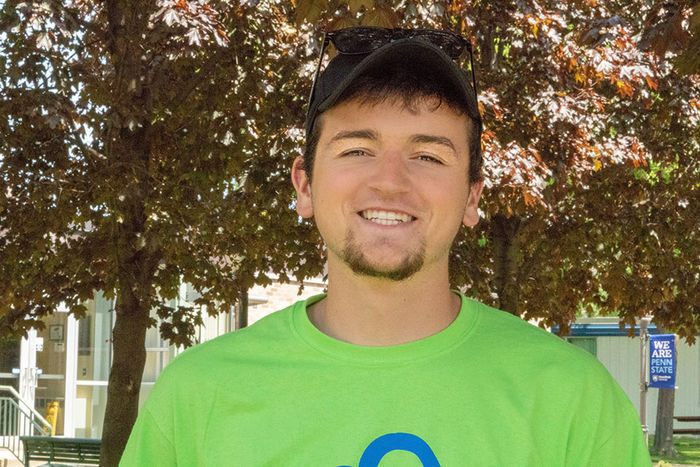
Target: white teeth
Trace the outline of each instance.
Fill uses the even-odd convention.
[[[396,220],[378,219],[370,219],[374,222],[383,225],[396,225],[402,223],[403,221]]]
[[[405,214],[390,211],[370,210],[360,212],[363,218],[370,220],[381,225],[396,225],[403,222],[407,222],[412,220],[412,216]]]

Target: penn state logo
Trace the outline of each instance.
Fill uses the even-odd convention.
[[[421,462],[424,467],[441,467],[435,455],[426,442],[419,437],[415,435],[407,433],[390,433],[379,437],[369,444],[361,456],[358,467],[378,467],[383,457],[387,454],[393,451],[405,451],[413,453]],[[337,466],[340,467],[353,467],[351,466]]]

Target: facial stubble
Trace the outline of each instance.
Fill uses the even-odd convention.
[[[362,251],[362,246],[357,243],[352,232],[348,231],[345,238],[345,242],[341,257],[344,261],[356,275],[386,279],[393,281],[401,281],[409,278],[421,269],[425,261],[425,243],[423,240],[414,252],[406,252],[405,256],[401,263],[396,267],[383,269],[372,264],[371,262]]]

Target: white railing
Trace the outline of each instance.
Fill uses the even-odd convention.
[[[38,412],[23,400],[17,392],[12,386],[0,386],[0,448],[6,448],[11,452],[22,462],[24,455],[20,440],[20,436],[28,435],[37,436],[51,436],[52,432],[51,424]]]

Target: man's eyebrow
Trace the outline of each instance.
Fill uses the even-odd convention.
[[[425,134],[417,134],[412,136],[411,141],[413,143],[420,143],[437,144],[445,146],[451,149],[455,152],[457,151],[453,143],[449,138],[442,136],[431,135]]]
[[[330,142],[334,142],[345,139],[367,139],[375,141],[379,139],[378,135],[375,131],[367,129],[362,130],[340,131],[332,138]]]

